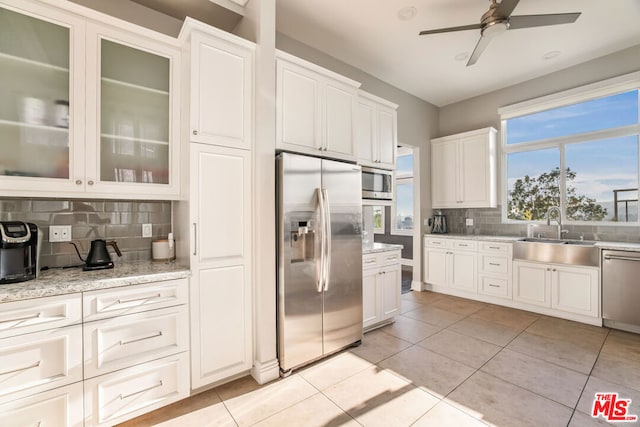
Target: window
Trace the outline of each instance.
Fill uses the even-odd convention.
[[[503,208],[503,221],[546,221],[546,213],[551,206],[559,206],[566,222],[576,224],[586,223],[632,223],[638,226],[639,142],[640,127],[639,118],[639,101],[640,73],[635,73],[630,77],[620,78],[500,109],[502,124],[502,137],[505,201]]]
[[[392,208],[391,234],[406,235],[412,235],[414,226],[413,179],[413,149],[405,147],[398,147],[397,158],[397,166],[395,178],[395,187],[394,192],[395,199]]]
[[[373,230],[374,234],[385,234],[385,206],[373,206]]]

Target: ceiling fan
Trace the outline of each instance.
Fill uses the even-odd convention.
[[[466,65],[469,66],[475,64],[492,39],[507,30],[572,23],[577,20],[581,13],[571,13],[511,16],[511,14],[518,4],[520,0],[503,0],[499,3],[495,0],[491,0],[492,3],[488,11],[481,16],[481,23],[462,26],[422,31],[418,35],[424,35],[477,29],[481,29],[481,36],[475,48]]]

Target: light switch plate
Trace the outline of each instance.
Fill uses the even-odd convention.
[[[466,221],[466,226],[473,226],[474,221],[473,218],[467,218]]]
[[[72,239],[72,225],[51,225],[49,228],[49,242],[70,242]]]
[[[144,238],[148,238],[152,237],[152,224],[148,223],[146,224],[142,224],[142,237]]]

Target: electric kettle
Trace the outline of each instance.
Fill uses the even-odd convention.
[[[84,271],[92,270],[107,269],[113,268],[114,264],[107,249],[108,245],[113,247],[117,255],[121,258],[122,254],[115,240],[106,241],[102,239],[97,239],[92,241],[86,260],[81,257],[77,247],[74,242],[70,242],[74,247],[79,257],[86,264],[82,267]]]
[[[446,216],[442,214],[439,210],[438,213],[431,218],[430,218],[428,223],[431,228],[431,234],[446,234],[447,232]]]

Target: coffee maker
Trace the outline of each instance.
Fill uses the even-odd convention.
[[[42,236],[36,224],[16,221],[2,221],[0,224],[0,284],[20,282],[35,279],[39,271],[39,249],[41,246]]]

